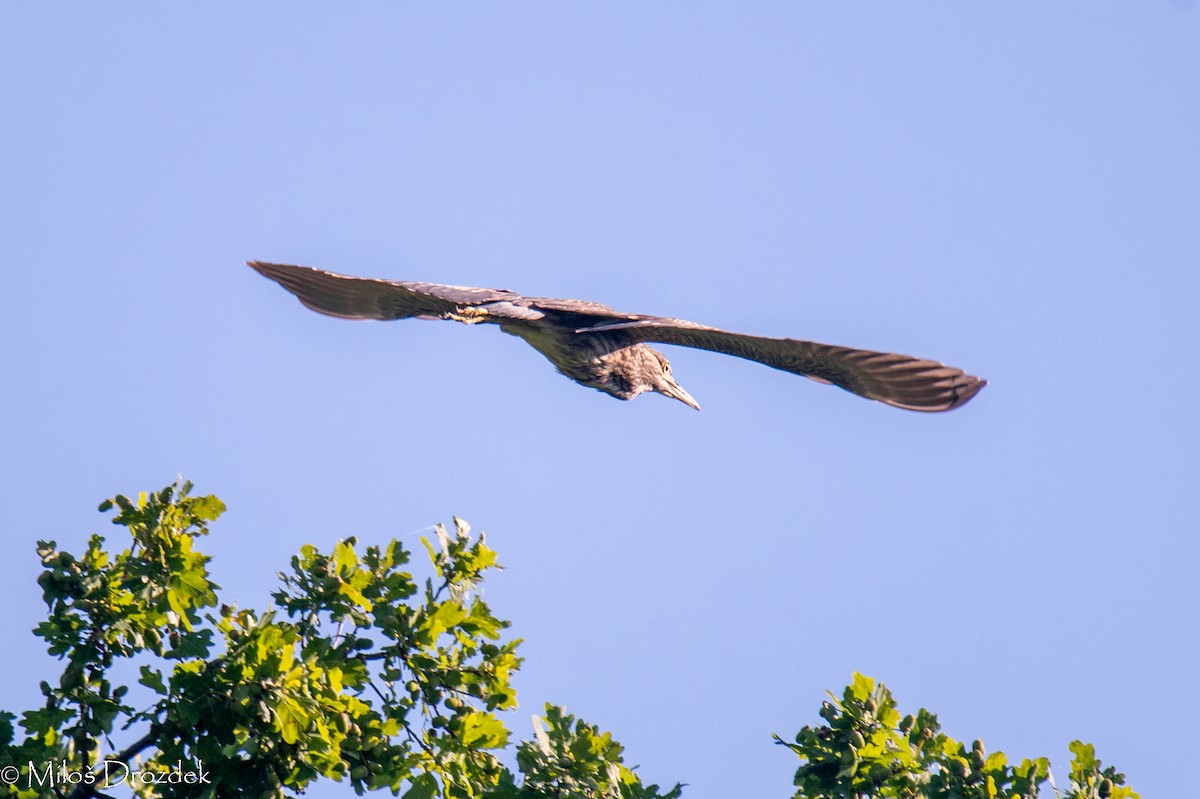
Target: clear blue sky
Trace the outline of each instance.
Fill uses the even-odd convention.
[[[770,740],[814,721],[822,696],[859,670],[888,682],[904,705],[938,711],[948,732],[1021,757],[1051,754],[1064,781],[1067,741],[1088,739],[1149,798],[1190,793],[1198,699],[1200,292],[1200,20],[1193,2],[1162,2],[419,4],[0,5],[0,365],[4,375],[0,480],[6,668],[0,708],[35,705],[38,681],[56,668],[29,632],[41,614],[34,541],[49,537],[78,550],[88,533],[113,530],[93,508],[106,495],[164,486],[181,473],[230,504],[207,544],[230,600],[262,606],[275,572],[302,543],[409,536],[456,513],[486,532],[508,569],[488,586],[488,602],[526,638],[516,730],[549,699],[613,731],[649,780],[688,782],[691,799],[788,796],[795,759]],[[309,264],[351,274],[499,287],[681,317],[736,330],[919,354],[958,365],[992,381],[971,405],[947,415],[908,414],[744,361],[672,348],[675,373],[705,411],[650,395],[626,404],[571,384],[531,349],[491,328],[427,322],[351,323],[317,316],[241,264],[250,258]]]

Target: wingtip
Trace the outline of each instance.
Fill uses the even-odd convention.
[[[968,403],[987,385],[987,381],[957,370],[951,370],[958,373],[951,380],[950,384],[915,386],[910,386],[908,391],[902,393],[892,390],[885,394],[865,394],[867,397],[901,409],[926,413],[939,413],[954,410]],[[950,370],[949,366],[941,368]]]
[[[305,267],[300,267],[277,263],[257,260],[249,260],[244,263],[249,267],[265,277],[279,282],[281,277],[289,275],[301,273],[307,271],[313,271]]]
[[[969,379],[963,385],[956,388],[950,401],[941,407],[928,408],[934,411],[947,411],[956,409],[965,405],[971,400],[987,385],[987,380],[969,375],[965,376]]]

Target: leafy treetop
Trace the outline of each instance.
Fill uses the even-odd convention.
[[[357,793],[380,789],[412,799],[678,799],[683,789],[643,784],[612,736],[550,704],[534,723],[533,738],[515,745],[515,773],[498,756],[514,744],[500,714],[518,704],[510,678],[519,667],[518,640],[505,637],[510,623],[495,616],[480,594],[482,581],[497,564],[496,554],[460,520],[424,543],[433,574],[421,581],[406,569],[411,556],[398,541],[361,548],[353,537],[337,542],[328,553],[304,544],[280,578],[271,608],[259,611],[222,604],[197,541],[225,509],[215,496],[191,497],[192,484],[181,481],[154,493],[114,497],[100,506],[129,537],[115,552],[96,534],[78,558],[47,540],[37,546],[44,568],[38,579],[49,612],[34,631],[64,664],[57,682],[42,681],[43,706],[20,715],[18,740],[15,714],[0,711],[0,793],[27,799],[88,799],[118,788],[164,799],[292,796],[322,778],[347,784]],[[977,799],[1035,799],[1051,775],[1045,758],[1010,765],[1004,754],[950,739],[926,709],[902,717],[887,687],[857,673],[839,699],[832,695],[819,712],[825,724],[804,727],[792,743],[775,738],[801,758],[794,799]],[[1075,741],[1069,788],[1059,799],[1138,799],[1114,768],[1102,766],[1090,745]],[[139,707],[117,676],[137,672]]]

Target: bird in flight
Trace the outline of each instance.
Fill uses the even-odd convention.
[[[491,323],[529,343],[569,379],[626,401],[651,390],[699,410],[699,404],[676,382],[667,358],[647,343],[681,345],[735,356],[836,386],[857,395],[903,409],[928,412],[945,411],[963,405],[986,385],[986,381],[932,360],[784,338],[771,338],[739,334],[678,319],[619,312],[602,304],[581,300],[532,297],[505,290],[353,277],[309,267],[250,261],[248,265],[294,294],[307,307],[322,314],[347,319],[392,320],[410,318],[454,320],[468,324]]]

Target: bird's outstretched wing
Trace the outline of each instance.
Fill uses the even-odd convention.
[[[263,275],[275,281],[292,293],[307,307],[322,314],[351,319],[393,320],[414,317],[447,317],[468,308],[490,303],[503,303],[525,299],[512,291],[414,282],[362,278],[342,275],[309,267],[250,261],[248,265]]]
[[[950,410],[965,403],[986,385],[986,381],[938,362],[900,354],[878,352],[783,338],[770,338],[739,334],[675,319],[642,316],[632,321],[600,324],[581,328],[580,333],[619,331],[637,342],[672,344],[708,350],[751,360],[785,371],[835,385],[858,395],[904,409],[929,412]]]
[[[452,318],[461,321],[501,323],[506,320],[530,321],[541,319],[548,313],[554,315],[562,325],[584,325],[626,321],[642,318],[637,315],[622,313],[602,304],[583,300],[530,297],[508,290],[353,277],[305,266],[249,261],[247,265],[276,282],[292,293],[307,307],[323,314],[348,319],[392,320],[417,317],[430,318]]]

